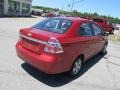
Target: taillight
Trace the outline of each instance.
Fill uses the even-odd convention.
[[[63,53],[63,50],[61,46],[59,41],[54,37],[51,37],[48,41],[48,42],[45,47],[44,51],[50,53],[54,54]]]

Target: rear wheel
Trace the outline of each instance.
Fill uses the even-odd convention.
[[[80,58],[78,58],[73,64],[70,71],[69,72],[70,76],[75,76],[80,72],[82,65],[82,59]]]

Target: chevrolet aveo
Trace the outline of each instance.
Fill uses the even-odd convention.
[[[17,55],[21,58],[27,63],[41,71],[46,73],[49,74],[55,74],[65,72],[69,72],[70,75],[75,76],[80,72],[81,68],[85,61],[89,59],[99,53],[105,54],[108,42],[107,38],[106,38],[105,34],[102,30],[95,22],[85,19],[70,17],[58,17],[54,18],[50,18],[43,21],[29,28],[21,29],[20,32],[20,38],[17,43],[16,46]]]

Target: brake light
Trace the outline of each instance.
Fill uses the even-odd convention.
[[[48,41],[45,47],[44,51],[50,53],[54,54],[63,53],[63,50],[61,46],[59,41],[54,37],[51,37]]]

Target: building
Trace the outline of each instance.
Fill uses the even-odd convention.
[[[30,10],[31,12],[30,8],[31,9],[32,0],[0,0],[0,16],[30,16]]]

